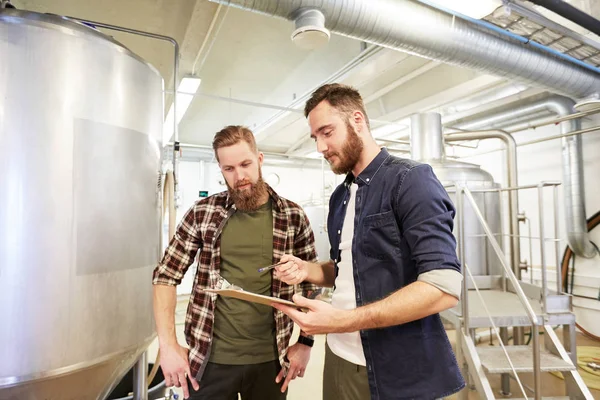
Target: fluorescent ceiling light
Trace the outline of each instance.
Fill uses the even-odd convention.
[[[440,8],[446,8],[469,17],[479,19],[483,18],[490,14],[503,4],[501,0],[430,0],[425,2],[440,6]]]
[[[179,124],[190,105],[200,85],[201,78],[191,77],[184,77],[181,81],[177,89],[176,99],[177,101],[177,116],[176,123]],[[173,114],[173,106],[172,104],[163,125],[163,146],[167,144],[174,134]]]

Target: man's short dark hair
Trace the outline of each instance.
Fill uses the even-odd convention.
[[[350,86],[337,83],[333,83],[331,84],[326,84],[317,89],[306,103],[304,111],[305,117],[308,117],[309,113],[320,103],[325,100],[334,108],[350,117],[352,113],[358,110],[364,115],[368,127],[370,128],[369,118],[368,118],[361,95],[357,90]]]

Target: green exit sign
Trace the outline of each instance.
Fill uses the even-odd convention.
[[[204,198],[208,197],[208,191],[200,190],[199,192],[199,196],[200,198]]]

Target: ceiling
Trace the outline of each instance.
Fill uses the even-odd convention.
[[[202,79],[200,88],[179,126],[181,143],[209,145],[216,131],[229,124],[244,124],[254,129],[260,149],[272,152],[305,155],[314,152],[314,146],[308,139],[308,127],[302,112],[304,101],[315,88],[327,81],[345,82],[361,90],[377,138],[401,137],[408,132],[409,116],[415,112],[432,111],[442,112],[445,121],[457,120],[475,112],[515,97],[540,93],[524,86],[495,77],[366,44],[341,36],[333,35],[327,48],[308,52],[295,47],[289,38],[294,26],[291,22],[216,4],[205,0],[12,0],[16,8],[78,17],[174,37],[181,45],[179,76],[194,74]],[[112,31],[105,31],[156,67],[164,77],[166,89],[172,90],[173,47],[168,43]],[[598,17],[600,13],[600,5],[590,0],[574,0],[573,4]],[[497,0],[488,0],[491,12],[502,4]],[[172,98],[167,92],[165,114]],[[556,21],[560,17],[545,15]]]

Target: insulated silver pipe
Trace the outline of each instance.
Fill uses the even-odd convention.
[[[531,86],[541,87],[576,98],[584,98],[600,92],[600,74],[584,66],[552,54],[548,51],[522,42],[516,38],[505,36],[475,20],[467,20],[418,1],[404,0],[252,0],[211,0],[215,2],[293,21],[293,17],[299,8],[317,8],[325,17],[325,27],[332,32],[359,40],[418,55],[433,60],[464,67],[518,81]]]

